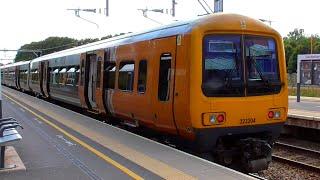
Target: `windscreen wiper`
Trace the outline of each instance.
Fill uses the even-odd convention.
[[[259,75],[262,81],[266,87],[268,87],[269,90],[273,90],[272,87],[272,86],[267,79],[266,80],[262,73],[260,69],[257,65],[256,61],[253,61],[253,58],[250,56],[248,56],[249,62],[251,64],[253,64]]]

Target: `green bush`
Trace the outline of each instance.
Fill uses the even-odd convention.
[[[308,86],[306,87],[301,87],[300,92],[301,92],[301,96],[314,97],[320,97],[320,87],[312,86]],[[297,94],[296,91],[297,93],[297,88],[295,87],[290,87],[289,85],[288,89],[289,91],[289,95],[294,96],[298,95]]]

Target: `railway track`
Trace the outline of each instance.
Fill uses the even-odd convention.
[[[288,157],[285,157],[281,155],[273,154],[275,155],[272,155],[273,160],[276,161],[284,163],[297,167],[312,171],[312,172],[316,172],[320,173],[320,166],[314,165],[307,162],[303,162],[300,160],[296,160],[292,158]],[[281,149],[285,149],[292,153],[292,151],[301,152],[301,154],[300,153],[297,155],[305,154],[312,157],[318,157],[318,158],[320,162],[320,151],[309,149],[302,147],[280,142],[276,142],[274,146]],[[304,159],[300,157],[296,159]],[[310,157],[305,158],[308,159],[310,159]]]

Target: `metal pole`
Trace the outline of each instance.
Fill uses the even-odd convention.
[[[172,16],[175,17],[175,7],[176,3],[175,0],[172,0]]]
[[[1,146],[0,153],[0,169],[4,168],[5,152],[5,146]],[[2,119],[2,90],[1,77],[2,79],[1,74],[1,68],[0,70],[0,119]]]
[[[106,0],[106,16],[109,16],[109,0]]]
[[[301,60],[298,54],[297,63],[297,102],[300,102],[300,85],[301,71]]]

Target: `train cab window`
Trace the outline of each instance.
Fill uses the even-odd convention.
[[[241,54],[242,48],[241,36],[237,35],[206,35],[203,40],[203,55],[202,90],[205,96],[210,97],[235,97],[244,96],[244,89],[242,69],[243,65],[242,56]]]
[[[112,63],[107,63],[105,71],[105,78],[106,76],[105,80],[106,88],[109,89],[114,89],[115,83],[115,79],[116,65],[113,61]]]
[[[170,85],[171,67],[171,63],[172,57],[171,53],[163,53],[160,58],[159,76],[158,89],[158,99],[161,101],[167,101],[169,100],[170,90]]]
[[[134,62],[121,62],[119,68],[118,88],[121,90],[127,91],[131,91],[133,90],[134,76]]]
[[[142,60],[139,62],[139,66],[138,81],[138,85],[137,89],[139,93],[144,93],[146,90],[147,74],[147,62],[146,60]]]

